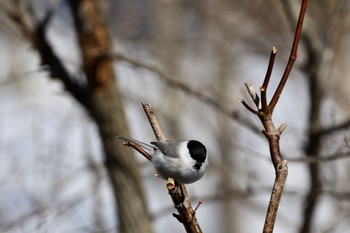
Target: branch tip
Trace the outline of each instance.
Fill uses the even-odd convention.
[[[283,160],[282,162],[282,166],[287,166],[288,162],[287,160]]]
[[[273,70],[275,58],[276,56],[277,50],[275,46],[273,46],[271,52],[267,70],[265,76],[263,83],[260,89],[261,95],[262,101],[261,99],[262,104],[262,108],[263,110],[267,110],[267,90],[271,76]]]
[[[281,135],[287,127],[287,123],[283,123],[279,126],[278,130]]]
[[[233,98],[241,103],[244,101],[242,97],[235,97]]]
[[[255,89],[251,83],[247,82],[244,83],[249,94],[258,109],[261,109],[261,104],[260,99]]]
[[[174,218],[176,218],[179,222],[183,224],[183,220],[181,216],[181,215],[174,213],[172,214]]]
[[[277,53],[277,49],[274,45],[272,48],[272,53],[275,54]]]
[[[245,108],[254,114],[257,115],[260,113],[251,107],[242,99],[241,102]]]
[[[301,35],[302,27],[306,10],[307,2],[307,0],[303,0],[301,6],[297,24],[295,31],[295,33],[292,46],[291,51],[288,62],[285,69],[280,81],[274,94],[270,102],[269,107],[272,109],[274,109],[278,101],[290,74],[297,57],[297,51]]]

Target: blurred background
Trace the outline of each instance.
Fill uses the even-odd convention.
[[[239,98],[249,99],[244,87],[244,82],[251,82],[257,90],[263,82],[272,46],[276,46],[278,52],[268,92],[270,100],[287,63],[294,35],[294,30],[301,1],[283,0],[201,0],[105,0],[100,3],[117,59],[113,60],[113,67],[125,114],[130,136],[141,141],[149,142],[155,139],[140,102],[149,102],[154,107],[168,139],[198,139],[208,147],[210,166],[208,172],[199,182],[187,186],[193,205],[201,198],[205,201],[196,214],[203,232],[261,232],[275,174],[269,155],[268,143],[261,132],[262,126],[259,120],[241,105]],[[42,66],[36,48],[9,14],[24,4],[36,23],[42,20],[50,9],[54,12],[46,30],[48,42],[65,67],[78,83],[86,83],[82,65],[82,59],[71,9],[67,1],[46,1],[42,0],[12,1],[1,0],[0,9],[0,188],[0,232],[119,232],[118,206],[105,167],[105,159],[98,127],[89,113],[66,89],[59,79],[50,79],[47,66]],[[298,58],[275,110],[273,120],[277,127],[285,121],[288,126],[281,138],[281,149],[284,157],[289,160],[289,174],[279,209],[275,228],[276,232],[294,233],[321,232],[346,232],[350,223],[350,131],[349,91],[350,5],[349,0],[310,0],[298,52]],[[185,232],[184,227],[171,215],[175,210],[165,187],[166,182],[155,177],[152,165],[135,152],[144,193],[154,232]],[[116,138],[114,144],[122,144]]]

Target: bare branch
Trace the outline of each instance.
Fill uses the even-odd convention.
[[[152,106],[148,103],[142,103],[142,106],[148,119],[153,130],[157,140],[166,140],[165,135],[161,127],[157,117]]]
[[[259,114],[259,112],[255,110],[244,101],[246,100],[241,99],[240,102],[244,105],[242,106],[247,107],[245,108],[254,114],[257,115]]]
[[[286,123],[282,123],[278,129],[278,130],[280,134],[281,135],[287,127],[287,124]]]
[[[288,172],[287,160],[283,160],[280,167],[276,169],[276,177],[271,195],[265,220],[264,228],[263,232],[265,233],[269,232],[273,232],[275,222],[280,201],[282,195]]]
[[[202,231],[198,222],[194,214],[188,194],[186,188],[184,184],[179,185],[175,185],[174,180],[168,180],[167,188],[168,192],[171,197],[175,207],[180,215],[174,214],[172,215],[179,220],[183,224],[185,228],[187,233],[201,233]],[[143,108],[145,112],[153,130],[156,136],[157,140],[164,140],[166,139],[163,131],[158,120],[153,108],[150,104],[146,103],[142,103]]]
[[[277,50],[274,46],[271,51],[270,58],[267,71],[265,76],[263,84],[260,88],[261,95],[262,101],[262,108],[264,108],[264,110],[267,106],[267,90],[270,79],[272,72],[276,55],[277,51]]]
[[[277,103],[285,85],[288,79],[294,63],[297,58],[297,50],[299,42],[301,35],[302,27],[307,5],[307,0],[303,0],[302,3],[300,10],[298,21],[295,32],[295,34],[291,51],[290,55],[289,60],[286,67],[280,82],[275,92],[269,105],[273,112],[273,110],[275,107]]]

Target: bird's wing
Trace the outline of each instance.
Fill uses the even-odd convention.
[[[153,149],[158,149],[155,146],[147,144],[143,142],[133,139],[125,137],[119,136],[118,137],[118,138],[127,142],[132,142],[138,145],[142,148],[146,150],[151,153],[155,150]]]
[[[154,145],[164,154],[164,155],[173,158],[179,158],[179,150],[178,145],[179,143],[172,141],[172,142],[164,140],[162,141],[155,141],[150,143]]]

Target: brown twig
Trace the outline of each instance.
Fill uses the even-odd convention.
[[[262,108],[266,108],[267,106],[267,90],[270,79],[272,72],[276,55],[277,51],[276,47],[273,47],[271,51],[270,58],[267,71],[265,77],[263,84],[260,88],[262,103]]]
[[[251,107],[243,100],[241,100],[242,103],[249,111],[258,116],[264,127],[263,132],[269,143],[270,153],[271,159],[275,169],[276,175],[268,207],[263,230],[264,233],[272,233],[274,228],[276,218],[279,205],[288,173],[287,160],[283,160],[281,155],[279,141],[281,135],[287,126],[286,123],[281,124],[278,128],[275,127],[272,118],[273,112],[285,85],[285,84],[288,79],[294,63],[297,57],[297,50],[302,28],[303,21],[306,9],[307,0],[303,0],[297,25],[296,27],[294,39],[288,63],[282,76],[279,84],[269,104],[267,104],[266,94],[272,71],[277,50],[274,46],[271,52],[270,59],[266,75],[260,90],[262,99],[261,102],[261,108],[259,108],[260,102],[257,106],[257,111]],[[253,101],[256,100],[255,95],[252,95],[249,87],[248,91]]]
[[[196,218],[193,213],[193,210],[191,204],[185,185],[181,184],[182,185],[175,185],[173,180],[168,180],[167,188],[170,196],[171,196],[174,206],[177,210],[179,214],[173,214],[173,216],[179,220],[183,224],[185,228],[187,233],[201,233],[202,231],[198,222]],[[157,140],[164,140],[166,139],[163,131],[158,120],[153,107],[149,104],[142,103],[143,108],[145,112],[153,130]]]
[[[245,100],[242,99],[240,100],[241,102],[246,108],[248,110],[254,114],[257,115],[259,114],[258,111],[257,111],[248,105],[245,101]]]

